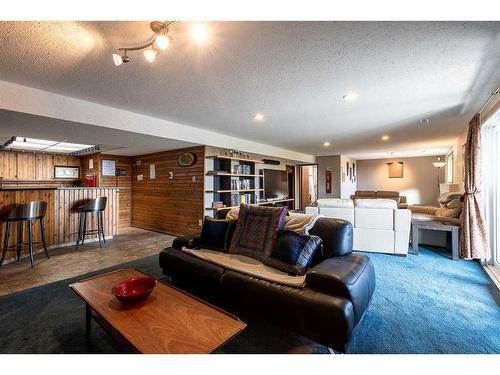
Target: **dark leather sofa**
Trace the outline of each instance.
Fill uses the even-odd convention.
[[[197,248],[198,237],[180,237],[174,240],[173,246],[162,251],[159,260],[164,274],[176,281],[187,282],[223,299],[225,308],[261,316],[339,352],[345,352],[356,328],[369,304],[375,287],[375,272],[370,258],[362,254],[352,253],[352,225],[347,221],[328,218],[320,218],[309,232],[320,237],[323,241],[323,251],[316,254],[311,265],[306,274],[305,288],[295,288],[267,281],[228,269],[193,256],[181,251],[182,247]]]

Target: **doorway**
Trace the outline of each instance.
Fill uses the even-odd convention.
[[[300,181],[299,185],[300,189],[300,209],[303,210],[308,206],[312,204],[316,201],[318,192],[318,186],[317,182],[318,178],[317,169],[317,164],[311,165],[300,165]]]

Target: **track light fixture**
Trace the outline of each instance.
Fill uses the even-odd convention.
[[[150,27],[154,34],[151,40],[146,44],[135,47],[122,47],[117,50],[123,54],[113,54],[113,60],[115,65],[118,66],[131,60],[129,58],[126,52],[144,50],[143,55],[148,62],[154,62],[160,51],[167,49],[173,39],[169,34],[169,28],[180,21],[170,21],[166,22],[156,21],[150,22]]]
[[[151,63],[154,62],[158,54],[167,49],[174,39],[169,34],[169,28],[181,21],[170,21],[166,22],[156,21],[150,22],[150,27],[154,34],[154,35],[148,43],[135,47],[126,47],[118,48],[119,53],[115,53],[112,55],[115,66],[121,65],[130,61],[130,59],[127,55],[127,52],[143,50],[143,54],[146,60]],[[197,23],[193,25],[193,38],[199,43],[204,42],[207,38],[206,25]]]

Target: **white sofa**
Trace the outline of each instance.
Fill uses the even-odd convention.
[[[306,207],[306,213],[323,215],[326,217],[343,219],[353,223],[353,246],[354,250],[404,255],[406,255],[408,251],[411,222],[411,211],[407,209],[398,209],[397,204],[394,200],[386,199],[358,199],[354,200],[346,199],[318,199],[315,207]]]

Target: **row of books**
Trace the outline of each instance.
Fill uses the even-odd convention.
[[[242,164],[238,164],[240,165],[234,165],[233,168],[233,173],[238,174],[251,174],[251,169],[250,165]]]
[[[239,206],[241,203],[246,204],[251,204],[253,199],[253,194],[232,194],[231,197],[231,206]]]
[[[231,179],[231,190],[246,190],[251,189],[251,184],[249,179],[245,179],[241,180],[237,179],[233,179],[232,181]]]

